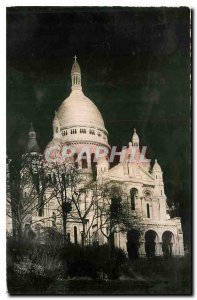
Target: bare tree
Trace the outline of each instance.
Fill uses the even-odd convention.
[[[39,221],[44,221],[44,217],[42,218],[44,206],[54,195],[48,193],[48,197],[46,197],[46,193],[49,188],[49,181],[45,167],[42,155],[37,153],[33,154],[26,153],[28,154],[23,155],[22,161],[19,167],[13,160],[9,160],[7,170],[7,207],[10,209],[7,209],[7,215],[12,218],[13,226],[13,234],[19,238],[23,236],[25,228],[28,224],[33,224],[32,220],[32,216],[36,215],[40,216]],[[37,222],[36,220],[33,222]]]
[[[77,184],[79,179],[79,173],[78,171],[71,162],[66,162],[62,163],[54,162],[56,163],[51,163],[47,166],[49,166],[48,171],[50,174],[50,187],[53,192],[54,197],[57,201],[57,204],[59,215],[56,216],[62,218],[63,228],[63,238],[65,244],[67,241],[67,224],[68,218],[70,215],[72,208],[72,195],[77,188]]]
[[[97,182],[93,182],[92,180],[85,180],[84,175],[83,175],[80,183],[78,182],[79,186],[78,187],[72,194],[72,200],[73,206],[72,217],[75,218],[79,219],[82,225],[82,249],[87,244],[87,240],[92,238],[92,237],[95,232],[93,234],[92,228],[95,224],[98,228],[98,203],[101,199],[98,190]]]
[[[102,200],[98,204],[99,217],[100,221],[99,224],[99,229],[108,241],[110,257],[113,250],[113,238],[115,233],[126,233],[131,230],[136,229],[140,234],[143,230],[142,219],[138,211],[132,211],[126,195],[120,185],[116,183],[106,183],[100,187],[100,192]]]
[[[87,241],[88,237],[91,238],[91,229],[93,224],[97,217],[96,210],[95,210],[97,199],[97,195],[95,185],[83,169],[76,169],[72,161],[61,163],[51,163],[50,167],[51,169],[51,187],[55,196],[54,196],[57,200],[58,205],[60,214],[58,215],[62,218],[63,224],[63,232],[64,242],[67,243],[67,222],[69,221],[83,224],[82,225],[82,247],[84,247]]]

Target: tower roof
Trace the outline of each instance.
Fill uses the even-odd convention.
[[[157,159],[155,159],[155,163],[153,167],[153,172],[157,171],[158,172],[162,172],[161,168],[157,161]]]
[[[37,141],[36,137],[36,133],[34,129],[33,125],[31,122],[30,127],[28,134],[28,139],[26,151],[27,152],[31,153],[32,152],[38,152],[38,153],[40,152],[40,148]]]
[[[139,137],[137,133],[136,134],[136,130],[134,127],[134,134],[133,132],[132,142],[133,146],[138,147],[139,147]]]
[[[76,54],[74,57],[75,60],[72,67],[71,71],[71,75],[76,74],[76,73],[81,75],[81,72],[79,64],[78,65]]]

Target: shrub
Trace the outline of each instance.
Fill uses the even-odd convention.
[[[57,243],[50,243],[42,245],[36,242],[32,243],[27,240],[17,241],[12,239],[7,241],[7,279],[8,289],[9,293],[13,294],[30,293],[36,293],[34,292],[44,293],[51,283],[55,281],[57,278],[62,277],[63,273],[66,269],[66,265],[63,266],[61,261],[59,257],[59,249]]]
[[[65,247],[61,249],[61,257],[64,262],[65,260],[68,267],[67,274],[71,277],[87,277],[96,278],[98,277],[98,273],[102,271],[108,275],[108,278],[114,279],[118,278],[120,272],[120,268],[122,264],[126,261],[126,255],[121,249],[115,248],[113,253],[113,257],[109,259],[109,250],[107,245],[97,246],[87,246],[83,249],[79,246],[70,245]]]

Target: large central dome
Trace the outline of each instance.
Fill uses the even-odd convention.
[[[63,142],[67,142],[84,145],[85,144],[101,145],[109,147],[108,142],[108,133],[105,127],[103,119],[98,109],[94,103],[88,98],[84,94],[82,90],[81,83],[81,72],[80,67],[75,57],[71,72],[72,86],[71,88],[72,90],[68,98],[65,99],[59,108],[56,114],[53,122],[54,138],[59,139]]]
[[[59,120],[61,128],[62,129],[67,128],[65,127],[80,126],[89,126],[98,127],[102,129],[105,129],[105,127],[103,119],[98,109],[94,103],[88,98],[83,94],[82,90],[73,90],[68,98],[64,100],[64,101],[61,105],[58,110],[57,116]]]

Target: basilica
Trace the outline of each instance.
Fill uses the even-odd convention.
[[[162,169],[156,158],[153,164],[150,160],[130,160],[131,148],[140,155],[141,148],[140,139],[136,129],[130,129],[133,133],[127,147],[125,147],[119,155],[121,158],[117,164],[110,166],[109,154],[112,149],[108,142],[108,132],[105,126],[104,121],[100,112],[94,103],[87,97],[83,94],[81,79],[81,70],[78,62],[76,56],[71,71],[71,93],[62,103],[55,114],[52,125],[53,127],[53,138],[48,144],[44,153],[45,158],[50,149],[57,151],[62,148],[63,144],[75,146],[77,155],[84,146],[88,146],[90,159],[85,160],[81,159],[76,162],[76,167],[85,173],[89,179],[95,176],[95,180],[106,180],[117,183],[122,187],[126,194],[132,211],[137,211],[142,218],[144,230],[143,235],[140,240],[138,251],[140,257],[146,256],[150,252],[156,256],[161,256],[167,254],[177,256],[184,256],[183,234],[180,217],[170,218],[165,191]],[[43,224],[40,219],[46,219],[45,226],[54,226],[54,220],[53,216],[57,215],[57,204],[55,200],[51,199],[44,208],[42,212],[35,213],[32,217],[35,222]],[[128,255],[132,255],[132,245],[134,245],[132,233],[128,232],[121,232],[114,235],[114,245],[124,250]],[[71,219],[68,224],[67,233],[71,243],[81,243],[82,224],[78,221]],[[36,138],[36,132],[32,126],[28,135],[28,142],[27,149],[28,153],[38,153],[40,150]],[[96,163],[93,163],[92,158],[98,148],[103,148],[103,155],[97,159]],[[97,236],[98,243],[102,244],[107,241],[100,232]],[[61,231],[62,222],[57,217],[55,226]],[[93,240],[96,223],[93,222],[90,231]],[[91,221],[91,215],[86,218],[87,223]]]

